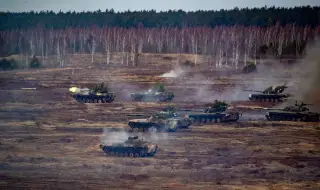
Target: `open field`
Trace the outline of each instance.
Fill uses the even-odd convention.
[[[216,68],[208,69],[202,65],[177,78],[162,78],[161,75],[170,71],[173,58],[168,59],[168,55],[159,55],[141,62],[137,67],[111,64],[107,65],[103,63],[103,58],[95,64],[89,64],[91,59],[90,55],[80,55],[71,59],[70,64],[63,68],[49,68],[34,70],[21,70],[1,72],[0,81],[0,189],[22,188],[27,189],[55,189],[59,188],[76,189],[219,189],[260,189],[280,190],[285,189],[320,189],[320,123],[269,122],[265,120],[264,112],[253,109],[265,106],[272,107],[267,102],[257,103],[247,101],[248,93],[241,90],[252,86],[255,80],[254,88],[258,88],[259,84],[270,84],[266,76],[260,73],[244,75],[239,70],[228,68]],[[105,128],[115,131],[128,131],[127,120],[135,118],[127,114],[138,113],[147,116],[170,103],[144,103],[134,102],[129,99],[128,93],[148,89],[154,82],[162,82],[171,91],[176,93],[172,103],[184,108],[201,108],[204,103],[212,101],[217,98],[229,101],[234,109],[244,113],[238,122],[231,123],[196,126],[173,133],[137,134],[158,144],[160,150],[151,158],[129,158],[107,157],[98,147]],[[69,96],[68,88],[72,86],[88,86],[105,81],[117,96],[114,102],[107,104],[88,104],[78,103]],[[289,74],[287,78],[279,78],[273,81],[291,80]],[[24,90],[20,88],[37,88],[34,90]]]

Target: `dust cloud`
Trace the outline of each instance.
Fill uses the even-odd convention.
[[[113,131],[112,129],[108,128],[104,128],[103,131],[102,135],[100,137],[100,142],[103,144],[107,145],[111,145],[115,143],[121,143],[125,142],[128,138],[128,137],[137,136],[145,141],[147,141],[153,143],[160,143],[167,142],[168,138],[168,134],[166,133],[138,133],[126,131],[125,130],[121,131]]]
[[[183,69],[183,68],[179,66],[175,66],[173,69],[168,72],[161,75],[160,76],[160,77],[167,78],[176,78],[182,76],[185,72],[186,74],[186,69]]]
[[[307,48],[307,54],[305,58],[299,62],[297,66],[294,71],[294,83],[296,83],[296,88],[297,90],[294,97],[295,100],[302,101],[305,103],[312,104],[310,107],[311,110],[319,112],[320,110],[320,53],[319,55],[320,49],[320,39],[317,39],[314,43],[309,45]]]

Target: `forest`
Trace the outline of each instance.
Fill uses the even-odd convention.
[[[235,8],[230,10],[208,11],[201,10],[193,12],[186,12],[182,10],[172,10],[160,12],[153,10],[116,12],[112,9],[103,11],[99,10],[94,12],[60,12],[56,13],[52,11],[14,13],[6,12],[0,12],[0,30],[18,29],[22,29],[38,27],[42,27],[52,29],[61,29],[78,27],[83,28],[94,26],[101,27],[122,27],[127,28],[136,27],[140,25],[147,28],[162,27],[193,27],[206,26],[212,28],[218,26],[233,26],[233,25],[266,27],[278,23],[282,26],[288,24],[294,24],[298,26],[307,26],[315,27],[320,24],[320,7],[301,6],[303,7],[286,8],[266,7],[248,9],[250,8]]]
[[[208,55],[210,64],[220,66],[224,64],[238,65],[240,61],[246,63],[248,59],[254,59],[267,55],[271,55],[275,57],[292,56],[298,56],[303,55],[306,45],[320,35],[319,19],[320,7],[272,8],[239,9],[214,11],[185,12],[180,10],[163,12],[148,11],[116,13],[112,10],[80,13],[71,12],[63,13],[44,12],[36,13],[32,12],[26,13],[1,13],[0,20],[0,57],[16,54],[23,58],[21,64],[28,65],[33,57],[39,57],[44,63],[50,55],[62,66],[68,62],[68,54],[91,54],[93,64],[95,54],[99,53],[106,55],[106,63],[109,64],[112,53],[118,52],[122,53],[121,65],[126,58],[126,64],[135,65],[138,56],[142,53],[171,53],[180,54],[185,53],[195,55],[193,62],[197,63],[196,55]]]

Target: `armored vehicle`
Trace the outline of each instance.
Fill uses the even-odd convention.
[[[143,140],[138,138],[138,136],[132,136],[134,137],[129,137],[127,138],[129,139],[122,143],[115,143],[110,145],[100,144],[100,148],[104,151],[105,154],[113,156],[130,157],[150,157],[155,155],[157,151],[158,147],[156,144],[154,144],[144,141]]]
[[[205,109],[203,110],[180,110],[183,111],[190,111],[191,113],[186,114],[186,117],[192,119],[190,120],[194,123],[205,123],[216,122],[214,123],[223,122],[233,122],[238,120],[241,114],[239,112],[231,111],[227,111],[228,104],[226,102],[222,101],[215,100],[214,103],[206,104]]]
[[[262,91],[244,90],[246,91],[255,92],[259,92],[259,94],[250,94],[249,96],[249,100],[254,101],[260,101],[267,102],[265,101],[274,102],[282,102],[288,99],[291,95],[289,94],[282,94],[283,91],[287,88],[286,84],[282,85],[276,86],[271,86]]]
[[[72,94],[72,96],[77,102],[94,103],[111,103],[115,98],[115,94],[111,92],[108,91],[108,87],[105,87],[103,82],[101,85],[96,87],[92,89],[86,88],[79,88],[75,87],[69,88],[69,90]]]
[[[309,108],[306,107],[306,105],[312,105],[310,104],[304,104],[302,101],[300,105],[296,102],[294,106],[288,106],[282,109],[266,108],[264,109],[272,111],[267,112],[266,117],[268,120],[273,121],[295,121],[314,122],[319,122],[320,118],[320,113],[310,112],[309,113]]]
[[[253,62],[249,62],[248,64],[243,67],[242,72],[242,73],[246,74],[254,72],[257,72],[257,68],[255,63]]]
[[[160,112],[155,114],[150,117],[151,118],[145,119],[136,119],[130,120],[128,124],[134,131],[149,132],[154,132],[163,131],[174,132],[179,128],[187,128],[192,124],[190,119],[178,116],[176,112],[170,111],[162,111]]]
[[[158,85],[156,84],[150,89],[146,92],[131,93],[130,97],[131,95],[132,100],[139,101],[161,101],[159,102],[171,101],[174,97],[174,96],[173,92],[167,91],[162,84]]]

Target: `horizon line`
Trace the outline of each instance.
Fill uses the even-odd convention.
[[[49,12],[60,13],[70,13],[68,12],[75,13],[91,13],[100,11],[101,12],[110,12],[111,12],[112,9],[114,13],[118,13],[135,12],[148,12],[150,11],[158,13],[171,11],[175,12],[182,11],[188,13],[192,13],[202,11],[208,12],[211,11],[229,11],[237,9],[241,10],[246,9],[258,9],[267,8],[265,9],[272,8],[288,9],[301,8],[306,8],[304,7],[313,8],[320,8],[320,6],[316,5],[316,6],[309,5],[297,6],[286,7],[282,6],[270,6],[264,5],[266,6],[254,7],[250,7],[252,8],[246,7],[240,7],[236,6],[232,8],[212,9],[205,9],[191,10],[187,11],[182,9],[173,9],[161,10],[149,9],[133,10],[127,9],[129,10],[121,10],[115,11],[114,8],[109,9],[107,8],[103,11],[101,9],[93,10],[81,10],[83,11],[69,10],[63,11],[60,9],[59,11],[49,10],[40,10],[36,11],[32,10],[28,11],[10,11],[8,10],[4,11],[0,11],[0,13],[37,13],[35,14],[44,12],[45,13]]]

